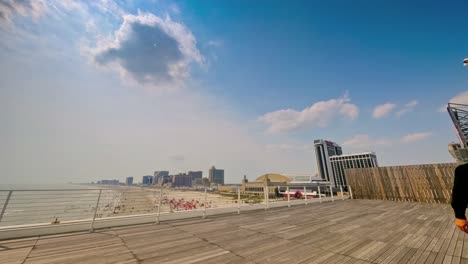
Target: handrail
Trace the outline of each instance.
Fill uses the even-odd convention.
[[[278,188],[273,196],[273,189],[263,186],[264,198],[246,198],[239,187],[230,198],[205,190],[201,191],[189,190],[182,191],[168,188],[111,188],[89,189],[76,189],[0,190],[0,240],[3,231],[20,226],[22,230],[28,229],[32,230],[42,226],[51,231],[55,227],[62,232],[60,226],[78,225],[87,223],[87,230],[92,231],[96,228],[102,228],[104,221],[108,228],[111,221],[130,221],[124,223],[143,223],[135,220],[148,216],[152,220],[147,223],[158,223],[162,220],[190,217],[201,217],[205,218],[215,214],[230,212],[239,214],[243,211],[257,210],[262,209],[266,211],[278,207],[289,207],[301,204],[309,204],[335,201],[335,198],[352,199],[352,192],[350,187],[335,187],[328,185],[328,189],[322,185],[312,186],[269,186],[273,188]]]
[[[111,188],[97,188],[93,189],[0,189],[0,192],[6,192],[10,191],[21,192],[30,192],[35,191],[33,192],[40,191],[38,192],[43,191],[80,191],[99,190],[114,190]]]

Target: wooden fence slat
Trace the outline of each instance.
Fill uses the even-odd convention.
[[[351,187],[355,198],[360,199],[374,199],[400,201],[409,201],[431,203],[450,203],[453,181],[453,177],[455,169],[459,164],[453,163],[444,163],[440,164],[433,164],[383,167],[359,169],[345,169],[345,176],[347,181]]]

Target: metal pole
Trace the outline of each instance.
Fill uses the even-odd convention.
[[[341,185],[340,184],[340,187],[341,197],[343,201],[344,199],[343,189]]]
[[[329,186],[330,190],[330,191],[332,202],[334,202],[334,198],[333,193],[332,185]]]
[[[207,203],[206,205],[207,201],[207,190],[205,187],[204,202],[204,206],[203,217],[201,218],[205,219],[206,217],[206,213]]]
[[[264,209],[267,210],[267,203],[266,190],[266,186],[264,186]]]
[[[287,197],[288,207],[291,207],[290,200],[290,196],[289,192],[290,190],[288,185],[287,188]]]
[[[307,191],[305,185],[304,187],[304,193],[305,205],[309,204],[308,203],[307,198]]]
[[[161,187],[160,190],[159,205],[158,203],[157,219],[156,224],[159,224],[160,222],[160,212],[162,204],[163,194],[163,187]]]
[[[100,200],[102,192],[102,188],[101,190],[100,188],[98,198],[96,204],[93,217],[91,224],[90,232],[94,232],[94,224],[97,213]]]
[[[317,185],[318,187],[319,201],[321,204],[322,202],[321,189],[319,184]]]
[[[8,193],[7,197],[4,204],[1,212],[0,213],[0,223],[3,217],[9,202],[12,194],[14,192],[10,190]]]
[[[353,199],[354,199],[353,196],[352,190],[350,185],[348,186],[349,188],[350,198]]]
[[[269,188],[267,184],[266,189],[266,197],[267,205],[267,209],[269,209]]]
[[[241,201],[240,196],[240,186],[238,189],[238,203],[237,214],[240,214],[240,208],[241,204],[240,206]]]

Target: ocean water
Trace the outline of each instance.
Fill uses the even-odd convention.
[[[146,214],[155,214],[160,206],[160,212],[167,213],[178,211],[194,210],[203,208],[206,202],[206,208],[217,208],[231,206],[235,206],[234,200],[210,193],[205,199],[204,192],[167,189],[161,194],[159,189],[115,186],[101,186],[70,184],[56,184],[54,185],[0,185],[0,211],[5,207],[4,215],[0,220],[0,227],[37,224],[58,224],[72,221],[91,220],[96,213],[96,218],[102,218],[127,215]]]
[[[4,191],[7,190],[45,190],[52,189],[50,190],[63,189],[93,189],[97,188],[97,186],[82,184],[65,183],[49,184],[4,184],[0,183],[0,190]]]

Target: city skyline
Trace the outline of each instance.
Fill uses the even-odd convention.
[[[257,2],[245,1],[131,1],[12,1],[0,2],[0,123],[0,144],[1,182],[6,184],[84,182],[133,176],[138,179],[153,172],[155,166],[181,172],[202,168],[205,176],[210,166],[218,165],[226,171],[225,183],[238,183],[245,174],[251,179],[268,172],[317,172],[313,139],[324,138],[335,141],[349,153],[371,151],[378,153],[380,166],[453,162],[446,145],[458,138],[445,108],[448,102],[468,103],[468,68],[463,68],[463,58],[468,57],[468,37],[465,33],[463,11],[468,8],[468,3],[456,1],[450,5],[439,3],[409,3],[399,0],[377,5],[369,0],[357,3],[301,1],[290,3],[282,1]]]

